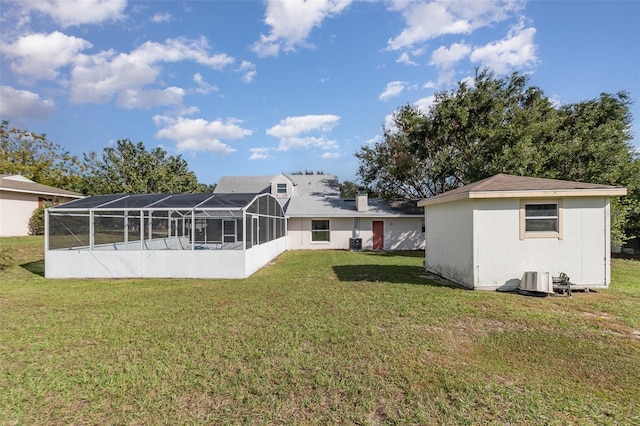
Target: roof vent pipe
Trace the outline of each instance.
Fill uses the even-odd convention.
[[[368,197],[366,193],[359,193],[356,197],[356,210],[359,212],[364,212],[368,211]]]

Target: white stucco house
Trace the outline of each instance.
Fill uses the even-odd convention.
[[[257,271],[285,250],[298,249],[352,249],[395,250],[424,248],[424,229],[422,212],[414,202],[369,200],[364,195],[352,200],[340,199],[337,177],[328,175],[279,175],[273,176],[223,177],[212,194],[114,194],[89,197],[47,209],[45,215],[45,277],[53,278],[245,278]]]
[[[626,195],[626,188],[594,184],[498,174],[494,176],[417,202],[424,210],[426,225],[425,270],[472,289],[510,289],[518,287],[525,271],[537,271],[557,276],[562,272],[567,273],[574,288],[607,288],[610,283],[610,197]]]
[[[416,250],[424,249],[424,226],[423,213],[415,201],[370,199],[365,195],[360,195],[354,199],[344,199],[340,197],[338,177],[332,175],[288,175],[281,173],[275,176],[225,176],[221,178],[213,193],[228,193],[247,192],[268,193],[277,198],[283,207],[287,220],[287,250],[311,249]]]
[[[46,202],[57,204],[66,202],[84,197],[82,194],[36,183],[31,180],[20,175],[10,174],[1,174],[0,179],[0,237],[13,236],[24,236],[29,235],[29,222],[34,210],[41,206]]]

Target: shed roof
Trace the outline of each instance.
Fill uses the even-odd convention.
[[[13,192],[28,193],[40,195],[55,196],[61,196],[71,198],[81,198],[85,195],[75,192],[57,188],[50,186],[37,183],[20,175],[2,174],[0,177],[0,190]]]
[[[517,176],[505,174],[499,174],[446,192],[417,202],[419,207],[454,201],[462,199],[479,198],[511,198],[516,197],[523,198],[564,197],[577,196],[581,197],[590,196],[613,196],[626,195],[626,188],[607,185],[540,178]]]
[[[184,210],[197,209],[240,209],[246,207],[260,194],[250,193],[216,194],[208,193],[200,193],[196,194],[114,194],[93,196],[52,207],[51,210],[87,209],[110,210],[169,209]]]

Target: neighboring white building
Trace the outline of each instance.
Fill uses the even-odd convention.
[[[83,197],[83,195],[75,192],[60,189],[36,183],[20,175],[2,174],[0,178],[0,237],[11,236],[24,236],[29,235],[29,221],[35,209],[42,206],[46,202],[57,204],[75,200]]]
[[[554,277],[566,272],[575,288],[604,288],[610,285],[610,196],[626,195],[626,188],[603,185],[498,174],[494,176],[421,201],[417,204],[424,208],[426,228],[425,266],[426,270],[469,288],[490,290],[517,288],[525,271],[550,272]]]
[[[365,195],[360,195],[355,199],[344,199],[340,197],[338,177],[331,175],[286,175],[281,173],[275,176],[225,176],[221,178],[213,193],[234,193],[249,192],[268,193],[277,198],[283,207],[287,220],[287,250],[306,249],[349,249],[380,250],[420,250],[424,248],[424,224],[422,210],[418,208],[415,201],[400,200],[392,201],[376,199],[370,199]]]

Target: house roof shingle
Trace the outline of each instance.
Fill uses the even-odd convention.
[[[19,175],[2,174],[4,175],[0,175],[0,190],[15,192],[38,194],[43,195],[62,196],[72,198],[81,198],[85,195],[76,192],[70,191],[36,183]]]
[[[516,197],[573,196],[605,196],[626,195],[626,188],[607,185],[551,179],[517,176],[505,174],[498,174],[493,176],[446,192],[418,202],[418,206],[422,206],[447,202],[468,198],[493,198]]]
[[[393,216],[422,215],[422,210],[418,209],[415,201],[407,200],[392,200],[368,199],[368,211],[357,211],[354,199],[344,199],[340,197],[339,179],[334,175],[283,175],[293,182],[295,187],[293,195],[287,199],[278,199],[288,216],[303,217],[340,217]],[[275,176],[223,176],[215,188],[215,193],[220,192],[230,193],[251,190],[257,192],[269,192],[271,182]]]

